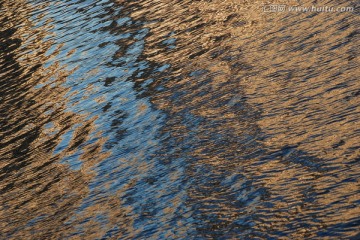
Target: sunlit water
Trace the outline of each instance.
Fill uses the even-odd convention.
[[[358,239],[360,230],[359,151],[360,140],[359,23],[359,11],[330,13],[306,12],[267,13],[262,10],[263,1],[174,1],[70,0],[64,1],[0,0],[0,239]],[[319,5],[339,6],[357,6],[357,1],[333,1]],[[316,5],[319,1],[270,1],[276,3]]]

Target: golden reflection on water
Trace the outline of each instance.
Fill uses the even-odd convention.
[[[72,171],[66,166],[58,163],[60,159],[70,154],[72,150],[79,141],[84,141],[84,132],[92,132],[92,119],[85,121],[82,116],[64,112],[67,107],[65,95],[68,90],[61,85],[73,71],[67,71],[56,62],[48,67],[41,66],[47,61],[58,54],[60,50],[55,50],[52,55],[46,56],[45,52],[54,44],[52,40],[44,41],[45,37],[51,36],[52,25],[50,19],[41,27],[35,27],[29,16],[32,6],[23,1],[11,2],[7,1],[2,4],[3,13],[1,21],[7,23],[2,30],[2,42],[6,47],[2,53],[2,68],[7,70],[2,72],[2,93],[1,109],[2,113],[1,144],[1,190],[1,238],[7,239],[7,235],[15,239],[43,239],[47,237],[59,238],[74,230],[74,226],[63,224],[71,219],[72,215],[83,199],[88,193],[87,185],[91,177],[91,167],[102,158],[100,141],[86,147],[82,157],[87,159],[82,171]],[[77,130],[75,136],[67,151],[55,155],[51,153],[61,140],[60,136],[76,123],[83,123]],[[51,76],[55,79],[53,84],[36,89],[36,85],[45,84]],[[36,217],[38,221],[33,224],[27,224]],[[46,4],[40,6],[45,8]]]
[[[1,6],[1,44],[6,47],[1,53],[1,150],[0,177],[1,201],[0,216],[1,238],[24,239],[98,239],[188,239],[268,239],[349,238],[359,232],[359,130],[358,34],[359,19],[357,13],[265,13],[261,11],[262,1],[215,1],[112,1],[113,5],[96,10],[97,4],[82,8],[74,3],[56,3],[60,9],[67,5],[76,7],[80,16],[104,11],[96,24],[110,23],[92,30],[81,27],[87,33],[79,36],[105,49],[92,56],[79,45],[65,48],[75,31],[59,36],[60,29],[54,19],[59,15],[49,12],[51,3],[32,5],[25,1],[4,1]],[[133,71],[125,82],[134,82],[134,95],[119,94],[110,99],[106,96],[123,90],[115,86],[117,78],[107,77],[101,85],[97,85],[108,73],[111,65],[120,68],[129,61],[135,59],[124,72],[131,72],[134,65],[146,60],[146,69]],[[96,35],[108,37],[105,33],[119,37],[110,52],[105,41],[98,45]],[[101,55],[111,57],[112,62],[100,62],[88,68],[86,58],[96,62]],[[130,17],[133,23],[121,25],[117,9],[126,17]],[[64,10],[65,21],[83,23]],[[134,45],[143,39],[144,44],[139,56]],[[298,1],[268,1],[272,3],[296,4]],[[312,6],[316,1],[302,1],[303,6]],[[86,85],[93,76],[100,76],[99,80]],[[66,64],[66,60],[74,58],[79,62]],[[122,113],[122,107],[129,104],[128,112]],[[152,122],[153,130],[143,122]],[[125,147],[125,139],[133,148]],[[77,78],[79,69],[85,73]],[[74,77],[77,82],[68,87]],[[150,31],[140,38],[144,30]]]
[[[172,69],[180,69],[171,73],[173,78],[181,76],[180,82],[168,81],[168,93],[156,95],[154,103],[176,116],[186,109],[193,115],[203,118],[203,122],[222,121],[218,128],[214,126],[196,134],[195,139],[206,139],[206,144],[195,147],[191,154],[197,159],[196,165],[212,166],[212,175],[222,174],[223,169],[237,169],[230,165],[237,161],[242,168],[249,168],[248,178],[257,178],[255,184],[266,188],[270,195],[266,200],[274,206],[269,209],[260,204],[246,214],[258,216],[254,228],[261,233],[268,232],[269,236],[273,232],[301,239],[311,237],[326,229],[340,230],[349,236],[357,231],[359,188],[357,177],[358,168],[353,165],[359,157],[359,100],[357,96],[360,86],[357,80],[358,70],[358,50],[355,46],[359,39],[356,33],[359,19],[352,13],[322,13],[318,14],[304,13],[280,13],[271,15],[259,12],[257,4],[252,3],[227,1],[195,2],[183,2],[176,8],[169,8],[162,0],[154,8],[135,12],[132,16],[150,16],[156,19],[164,8],[169,12],[154,28],[158,34],[149,37],[149,58],[157,61],[172,62]],[[246,151],[239,152],[239,145],[226,142],[224,157],[216,151],[223,148],[223,144],[209,144],[212,133],[226,133],[229,137],[228,129],[235,136],[251,135],[256,139],[257,129],[261,129],[261,141],[256,145],[271,152],[289,145],[292,150],[284,156],[280,154],[270,161],[263,161],[256,159],[241,161],[242,156],[246,156]],[[213,237],[211,230],[223,234],[232,227],[221,225],[235,220],[231,217],[237,211],[224,204],[208,210],[206,205],[215,199],[228,198],[226,191],[221,193],[210,184],[204,191],[204,197],[200,190],[187,193],[196,202],[203,202],[203,215],[218,215],[220,222],[205,224],[212,229],[204,230],[202,237]],[[172,51],[163,52],[157,36],[165,36],[168,28],[174,32],[178,49]],[[186,93],[181,100],[163,103],[163,99],[171,98],[175,89]],[[315,159],[307,165],[295,161],[301,151]],[[239,101],[245,110],[233,112],[225,103]],[[183,137],[186,133],[186,126],[173,124],[172,132],[180,131],[178,135]],[[193,78],[184,76],[199,69],[206,73],[200,77]],[[344,222],[353,222],[352,227],[346,230],[341,228]],[[312,1],[302,1],[303,6],[311,6]],[[248,106],[239,99],[245,95]],[[229,165],[227,160],[235,158]],[[185,19],[192,19],[191,24]],[[248,116],[244,121],[241,116]]]

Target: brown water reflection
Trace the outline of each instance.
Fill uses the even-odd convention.
[[[359,231],[359,129],[358,33],[359,21],[358,12],[318,13],[301,12],[262,13],[263,1],[62,1],[16,1],[1,2],[1,61],[0,66],[1,86],[1,158],[0,173],[1,203],[0,214],[1,238],[8,239],[296,239],[355,239]],[[302,5],[357,6],[355,1],[328,1],[321,4],[317,1],[301,1]],[[296,5],[299,1],[270,1]]]
[[[1,193],[1,238],[6,240],[10,237],[16,239],[42,239],[46,236],[52,235],[60,237],[63,231],[67,231],[63,224],[80,203],[83,195],[88,192],[86,188],[87,177],[81,172],[68,171],[66,167],[56,164],[60,156],[52,156],[52,150],[55,146],[57,139],[74,121],[74,114],[63,114],[64,106],[63,102],[66,89],[60,87],[61,82],[69,73],[62,71],[54,65],[47,70],[52,74],[58,74],[56,85],[46,89],[37,90],[33,87],[47,77],[41,64],[48,59],[43,54],[52,45],[51,41],[43,41],[44,36],[48,34],[46,26],[32,30],[33,24],[29,19],[30,6],[23,1],[19,1],[15,3],[6,1],[2,3],[1,28],[1,103]],[[52,121],[54,126],[58,133],[51,136],[44,131],[44,125]],[[39,221],[34,225],[26,225],[35,216]],[[47,111],[53,111],[50,115],[44,113]],[[22,21],[22,26],[16,25]],[[24,46],[25,41],[28,45]]]

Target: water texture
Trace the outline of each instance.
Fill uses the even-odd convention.
[[[0,0],[0,239],[337,239],[360,239],[360,138],[359,1],[340,0],[316,1],[265,1],[273,4],[353,6],[354,12],[263,12],[264,1],[198,0],[142,0],[136,1],[114,0]]]

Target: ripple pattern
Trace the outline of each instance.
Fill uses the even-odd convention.
[[[269,13],[262,11],[263,1],[234,1],[230,0],[194,1],[143,0],[135,1],[111,0],[0,0],[0,239],[358,239],[360,230],[360,150],[359,14],[357,1],[325,1],[328,6],[353,6],[355,12],[289,12]],[[293,1],[273,0],[266,3],[311,6],[320,4],[316,0]]]

